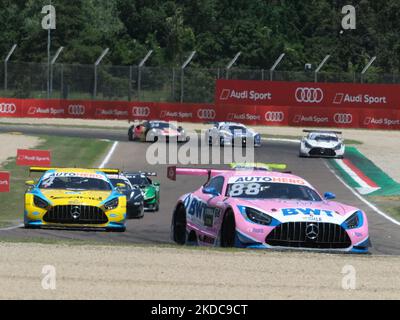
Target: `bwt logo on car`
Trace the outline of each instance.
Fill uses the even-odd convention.
[[[132,116],[137,117],[147,117],[149,116],[151,112],[149,107],[145,106],[134,106],[132,109]]]
[[[230,99],[244,100],[259,101],[268,101],[272,100],[272,93],[270,92],[258,92],[254,90],[248,91],[246,90],[242,91],[238,91],[227,89],[223,89],[220,96],[220,100],[222,101]]]
[[[68,114],[71,115],[80,116],[85,114],[86,110],[85,106],[83,105],[69,105],[68,108]]]
[[[1,103],[0,106],[0,114],[15,114],[17,110],[16,105],[11,103]]]
[[[227,119],[228,121],[239,120],[257,121],[261,120],[261,116],[247,113],[237,114],[233,113],[229,113],[231,114],[228,114]]]
[[[316,124],[323,123],[327,123],[329,122],[329,118],[327,117],[316,116],[312,116],[296,115],[293,119],[293,123],[318,123]]]
[[[334,116],[334,122],[337,124],[349,124],[353,123],[353,118],[352,114],[340,113],[336,113]]]
[[[270,111],[265,114],[265,120],[268,122],[283,122],[285,118],[284,112],[280,112]]]
[[[212,120],[216,118],[216,114],[215,110],[211,109],[199,109],[197,113],[198,118],[202,120]]]
[[[319,103],[323,101],[324,97],[324,93],[322,89],[320,88],[297,88],[295,95],[296,101],[300,103]]]

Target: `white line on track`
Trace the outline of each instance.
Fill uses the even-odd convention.
[[[20,224],[18,225],[4,228],[0,228],[0,231],[7,231],[16,229],[20,228],[24,226],[24,224]]]
[[[399,226],[400,226],[400,222],[394,219],[379,209],[374,205],[368,201],[363,197],[360,195],[352,188],[340,177],[330,168],[326,161],[323,161],[325,165],[332,174],[347,188],[359,199],[374,211],[386,219],[395,224]]]
[[[108,153],[101,164],[100,164],[99,168],[104,168],[106,166],[114,152],[118,144],[118,141],[115,141],[110,149]]]
[[[291,139],[271,138],[264,138],[261,140],[269,142],[270,141],[285,142],[296,143],[300,143],[300,140]]]

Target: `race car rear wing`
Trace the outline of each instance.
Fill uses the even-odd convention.
[[[302,131],[305,133],[324,133],[339,134],[341,135],[343,133],[339,131],[323,130],[306,130],[308,129]]]
[[[173,166],[169,166],[167,170],[167,177],[171,180],[176,181],[176,176],[178,175],[199,176],[207,176],[209,180],[212,176],[232,171],[228,169],[226,170],[211,169],[205,168],[185,168]]]
[[[94,170],[102,172],[106,174],[119,174],[121,170],[117,169],[101,168],[72,168],[54,167],[30,167],[29,171],[31,172],[29,173],[44,172],[51,170],[68,169],[81,169]]]
[[[138,171],[136,172],[124,172],[122,173],[126,175],[127,176],[131,176],[142,175],[148,177],[153,176],[157,176],[157,173],[155,172],[146,172]]]
[[[185,168],[173,166],[169,166],[167,170],[167,177],[171,180],[176,181],[176,175],[203,176],[207,176],[208,180],[212,177],[221,174],[234,171],[241,170],[268,170],[270,171],[274,169],[277,170],[285,170],[288,166],[285,164],[277,164],[269,163],[271,164],[263,163],[248,163],[244,164],[236,163],[231,163],[231,169],[222,169],[200,168]],[[287,173],[292,173],[288,171]]]

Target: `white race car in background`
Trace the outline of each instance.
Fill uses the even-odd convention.
[[[231,122],[216,122],[213,127],[206,131],[206,140],[210,145],[217,144],[222,146],[231,145],[236,145],[245,146],[249,143],[253,143],[255,147],[261,147],[261,135],[252,129],[247,127],[243,124]]]
[[[301,139],[300,145],[299,156],[302,157],[322,157],[343,158],[345,151],[345,145],[342,139],[338,135],[342,135],[342,132],[334,131],[312,130],[303,130],[307,135]]]

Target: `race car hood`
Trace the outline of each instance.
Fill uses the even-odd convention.
[[[154,197],[156,192],[154,186],[150,185],[148,186],[147,186],[143,189],[144,195],[144,199],[154,198],[152,197]]]
[[[341,144],[341,142],[333,141],[324,141],[310,140],[306,140],[306,142],[310,145],[314,147],[324,148],[328,149],[329,148],[333,148]]]
[[[105,200],[111,196],[113,192],[111,191],[82,191],[60,190],[45,190],[41,189],[40,191],[43,196],[49,200],[50,200],[53,205],[65,205],[73,202],[77,204],[97,205]]]
[[[168,128],[164,128],[166,129],[156,129],[161,135],[168,136],[179,136],[181,133],[178,131],[174,129]]]
[[[253,200],[241,199],[238,203],[239,206],[244,206],[254,208],[266,213],[281,222],[291,222],[298,221],[317,220],[321,222],[328,222],[341,224],[343,222],[351,215],[359,209],[336,202],[330,201],[311,202],[311,201],[283,200]]]

